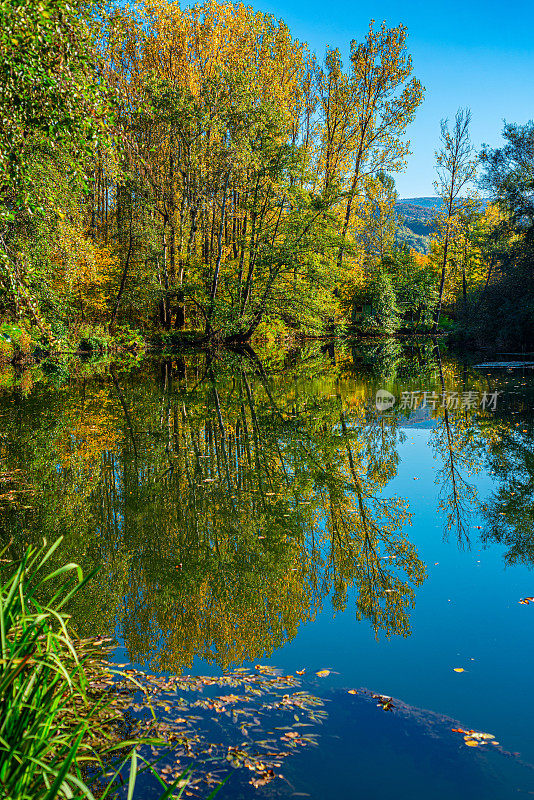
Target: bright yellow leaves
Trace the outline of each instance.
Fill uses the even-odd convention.
[[[462,728],[453,728],[451,731],[463,734],[464,744],[469,747],[476,747],[490,743],[493,745],[499,745],[499,743],[492,734],[482,732],[478,732],[472,729],[470,730],[466,730]]]
[[[206,328],[207,334],[224,325],[230,335],[250,336],[264,318],[272,325],[297,323],[313,329],[345,319],[353,290],[367,264],[369,254],[376,260],[391,244],[393,236],[393,193],[379,176],[402,168],[408,149],[404,132],[422,98],[422,85],[411,76],[412,64],[406,49],[406,28],[371,27],[362,44],[352,43],[350,68],[344,71],[338,51],[329,51],[322,70],[304,44],[294,39],[285,24],[241,4],[210,0],[188,8],[167,0],[146,0],[135,12],[115,9],[108,18],[104,38],[106,79],[119,90],[121,122],[134,171],[154,222],[145,249],[163,253],[145,282],[137,276],[134,285],[150,287],[154,296],[181,297],[182,307],[164,312],[163,327],[182,321],[175,327]],[[342,273],[343,250],[347,249],[346,268]],[[339,232],[345,242],[339,251]]]
[[[176,3],[170,3],[165,0],[148,0],[140,13],[147,26],[147,34],[142,41],[141,59],[139,65],[140,75],[149,70],[155,70],[161,77],[181,84],[198,98],[207,81],[223,70],[231,69],[246,74],[251,91],[257,96],[274,101],[280,109],[286,111],[289,119],[296,99],[302,92],[301,84],[306,71],[307,56],[305,46],[293,40],[287,27],[281,22],[241,4],[208,1],[196,6],[182,8]]]
[[[50,273],[48,277],[48,285],[52,294],[60,304],[68,305],[81,321],[88,319],[105,321],[107,317],[107,305],[118,269],[117,259],[110,248],[96,245],[93,241],[83,236],[80,230],[68,221],[60,220],[57,226]]]

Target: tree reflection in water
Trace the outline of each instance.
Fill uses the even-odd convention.
[[[111,630],[118,619],[131,659],[174,672],[190,666],[195,655],[224,667],[267,656],[295,635],[300,624],[313,618],[329,596],[335,610],[345,609],[354,592],[357,618],[369,620],[376,633],[408,635],[415,588],[425,580],[425,568],[408,536],[411,524],[407,501],[387,494],[387,484],[397,473],[405,412],[397,408],[389,415],[379,415],[373,405],[377,364],[383,365],[388,381],[412,381],[433,378],[436,391],[465,379],[430,350],[410,354],[390,347],[372,358],[372,370],[360,365],[358,375],[344,354],[305,352],[285,354],[275,368],[266,369],[255,355],[194,353],[146,363],[130,373],[111,368],[89,380],[74,376],[58,388],[40,382],[30,392],[7,395],[2,407],[5,435],[0,446],[4,472],[12,483],[2,501],[3,537],[13,537],[12,550],[19,551],[27,540],[65,533],[69,559],[80,561],[86,570],[101,565],[100,573],[73,611],[81,631]],[[455,415],[436,409],[433,445],[443,465],[441,475],[446,524],[465,540],[466,516],[475,498],[464,474],[477,468],[482,453],[505,441],[497,428],[501,423],[465,410]]]

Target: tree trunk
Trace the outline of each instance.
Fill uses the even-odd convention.
[[[129,238],[129,244],[119,288],[109,325],[109,331],[112,332],[116,321],[119,307],[125,287],[127,279],[129,268],[133,244],[132,226],[133,208],[132,204],[130,202]]]

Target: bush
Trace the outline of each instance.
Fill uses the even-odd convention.
[[[7,364],[11,362],[14,356],[14,348],[13,343],[9,340],[0,335],[0,364]]]
[[[111,338],[106,328],[102,326],[84,326],[78,330],[78,350],[88,352],[104,353],[109,350],[111,343]]]
[[[4,322],[0,327],[0,361],[7,362],[19,358],[25,359],[31,356],[35,349],[35,343],[32,336],[27,329],[19,325]]]
[[[122,771],[131,758],[128,798],[132,798],[138,758],[135,752],[123,759],[117,755],[133,745],[164,743],[153,740],[123,741],[110,700],[94,698],[89,688],[106,680],[108,673],[92,644],[73,639],[65,607],[85,582],[78,566],[70,563],[52,571],[47,565],[62,539],[50,547],[29,548],[17,564],[5,558],[6,551],[0,553],[0,782],[3,800],[54,800],[58,798],[95,799],[84,777],[92,766],[95,778],[105,776],[99,798],[116,798]],[[179,780],[167,788],[161,799],[181,796],[185,784],[181,775]],[[40,599],[44,593],[51,597],[46,604]],[[181,780],[182,787],[176,795],[173,791]],[[155,770],[145,762],[146,769]]]
[[[380,270],[369,285],[358,292],[354,297],[353,304],[352,324],[365,333],[391,334],[396,331],[398,322],[396,298],[390,277],[385,271]],[[364,310],[358,312],[359,307]]]

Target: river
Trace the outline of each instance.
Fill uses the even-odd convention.
[[[51,363],[4,375],[0,395],[2,473],[12,477],[2,490],[2,537],[20,551],[27,542],[63,535],[62,556],[99,571],[71,610],[80,633],[114,635],[118,641],[115,661],[167,680],[173,676],[295,676],[295,687],[323,700],[317,716],[290,706],[291,722],[268,716],[281,712],[276,703],[239,718],[234,694],[200,709],[206,738],[223,745],[267,751],[277,739],[290,754],[282,756],[256,787],[249,782],[262,771],[235,769],[217,797],[309,797],[313,800],[467,798],[504,800],[534,793],[534,697],[531,686],[534,645],[534,575],[534,370],[515,366],[491,366],[492,358],[462,358],[441,352],[430,342],[404,347],[394,340],[364,345],[308,345],[267,354],[193,351],[149,356],[137,364],[78,361],[67,367]],[[146,781],[139,797],[157,797],[156,786]],[[180,711],[169,693],[169,719]],[[226,775],[230,758],[215,773]],[[192,793],[207,794],[201,782]]]

